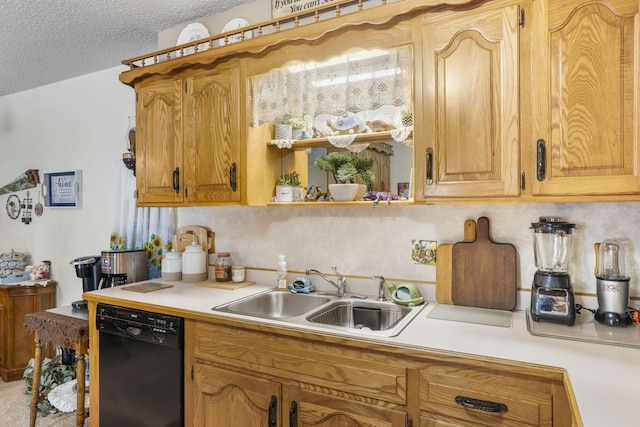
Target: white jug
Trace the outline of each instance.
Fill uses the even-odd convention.
[[[182,280],[182,254],[176,251],[170,250],[164,254],[162,264],[161,275],[163,280],[172,281],[178,281]]]
[[[182,282],[193,283],[204,281],[207,279],[206,262],[206,254],[202,247],[199,243],[193,242],[191,245],[187,246],[182,254]]]

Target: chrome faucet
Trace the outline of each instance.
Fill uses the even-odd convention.
[[[326,281],[331,284],[337,288],[337,295],[341,296],[344,295],[347,283],[346,278],[339,273],[336,266],[332,266],[332,269],[337,276],[338,283],[336,283],[327,277],[319,271],[314,269],[306,269],[306,275],[310,275],[311,273],[315,273],[321,277]]]
[[[337,292],[333,293],[320,293],[326,295],[336,295],[341,297],[344,296],[360,298],[366,298],[366,296],[355,294],[351,294],[344,292],[346,291],[347,279],[337,271],[337,267],[335,265],[331,267],[337,277],[337,283],[327,277],[319,271],[314,269],[306,269],[306,275],[310,275],[312,273],[316,274],[323,278],[323,279],[337,288]]]
[[[376,274],[372,277],[375,279],[378,279],[379,281],[378,296],[377,300],[380,301],[386,301],[387,299],[385,295],[386,285],[386,281],[384,277],[380,275]]]

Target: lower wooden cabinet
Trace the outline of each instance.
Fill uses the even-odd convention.
[[[29,360],[34,357],[35,346],[33,337],[24,326],[25,315],[55,307],[56,303],[56,282],[51,282],[45,287],[38,285],[29,286],[11,285],[0,285],[0,374],[4,382],[12,381],[21,379]],[[51,356],[53,350],[49,347],[46,355]]]
[[[185,393],[185,425],[213,427],[250,427],[261,425],[276,427],[361,426],[399,427],[490,426],[580,426],[579,417],[572,413],[563,370],[534,365],[382,344],[364,340],[341,338],[301,331],[284,330],[279,328],[233,321],[210,322],[187,320],[185,327],[185,371],[187,375]]]

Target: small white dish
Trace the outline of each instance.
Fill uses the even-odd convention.
[[[196,22],[187,25],[181,32],[177,40],[177,45],[181,45],[187,43],[197,40],[209,37],[210,35],[207,28],[201,23]],[[195,50],[192,46],[187,48],[183,49],[184,55],[188,55],[194,53]],[[198,52],[208,49],[208,43],[203,43],[198,45]]]
[[[222,32],[223,33],[246,27],[250,25],[246,19],[242,18],[233,18],[223,27]],[[224,45],[235,43],[243,40],[242,32],[238,32],[237,34],[233,34],[228,36],[226,44],[224,38],[219,40],[220,46],[226,46]],[[250,30],[244,32],[244,40],[252,38],[253,34],[254,33]]]

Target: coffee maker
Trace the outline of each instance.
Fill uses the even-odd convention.
[[[102,279],[99,287],[100,289],[108,287],[119,286],[128,283],[142,281],[147,279],[147,251],[144,249],[135,249],[131,250],[114,250],[102,251],[101,266]]]
[[[83,293],[98,289],[98,286],[100,282],[101,274],[101,256],[86,256],[72,260],[70,264],[74,265],[77,277],[81,278],[83,283]],[[78,300],[71,303],[73,309],[78,310],[87,310],[87,304],[86,300]]]
[[[571,278],[568,272],[569,262],[569,256],[575,224],[562,221],[557,217],[539,217],[539,222],[531,223],[534,237],[534,250],[535,262],[537,270],[533,278],[530,314],[534,321],[543,320],[573,326],[576,316],[574,295],[571,282]]]
[[[595,313],[594,319],[602,324],[610,326],[630,326],[633,320],[628,312],[629,298],[629,277],[625,275],[625,254],[623,245],[617,240],[610,239],[594,245],[596,253],[596,264],[595,268],[597,301],[599,306]]]

